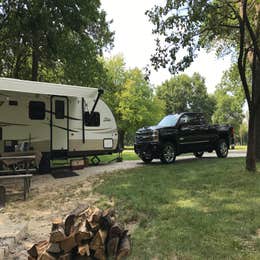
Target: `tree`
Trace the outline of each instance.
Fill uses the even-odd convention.
[[[229,124],[233,126],[239,138],[239,130],[242,123],[244,117],[243,112],[243,106],[245,102],[245,98],[243,90],[241,85],[241,81],[239,79],[239,73],[236,65],[234,64],[229,70],[225,71],[222,77],[221,83],[217,87],[215,92],[216,106],[213,116],[213,122],[221,124]]]
[[[152,63],[155,68],[168,66],[171,72],[175,73],[180,70],[183,70],[190,65],[201,47],[216,47],[219,54],[223,54],[232,52],[237,59],[237,66],[249,109],[249,131],[248,146],[246,164],[247,169],[254,172],[256,169],[256,135],[255,128],[260,127],[260,120],[256,120],[256,112],[260,117],[260,51],[259,47],[260,35],[260,0],[206,0],[198,1],[168,0],[164,6],[156,6],[151,10],[147,12],[151,22],[156,26],[153,32],[160,35],[161,39],[157,39],[157,46],[155,55],[152,58]],[[249,64],[251,71],[251,75],[248,79],[246,72],[247,65]],[[179,58],[180,51],[181,49],[183,55]]]
[[[215,102],[213,98],[208,95],[206,87],[204,78],[198,73],[194,73],[192,77],[187,76],[189,75],[183,74],[179,75],[172,78],[168,81],[165,81],[162,85],[157,88],[157,94],[158,98],[164,101],[166,105],[166,114],[185,112],[185,111],[202,112],[204,113],[208,121],[210,121],[214,111]]]
[[[107,72],[107,76],[108,80],[105,86],[105,90],[104,99],[111,108],[116,119],[118,127],[124,132],[127,140],[132,140],[136,130],[141,127],[156,124],[161,119],[164,113],[163,103],[155,97],[154,97],[152,88],[146,80],[142,71],[138,68],[130,69],[126,69],[125,63],[123,58],[121,55],[117,55],[108,60],[103,61]]]
[[[96,85],[97,78],[102,78],[103,69],[97,58],[102,52],[102,48],[110,46],[113,40],[113,34],[109,29],[109,22],[106,21],[106,13],[100,9],[100,0],[95,0],[85,1],[81,0],[63,1],[55,1],[47,0],[43,1],[33,0],[3,0],[0,4],[0,72],[2,76],[44,81],[46,77],[55,79],[56,82],[63,82],[75,84]]]

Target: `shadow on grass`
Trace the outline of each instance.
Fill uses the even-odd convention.
[[[121,219],[126,223],[137,222],[138,226],[132,235],[134,244],[132,256],[133,259],[150,259],[154,257],[161,259],[171,259],[176,256],[182,259],[225,259],[229,258],[260,259],[260,244],[258,239],[254,236],[256,231],[260,226],[260,174],[250,175],[244,169],[244,159],[227,159],[223,160],[212,158],[202,159],[185,159],[185,163],[181,160],[171,165],[164,165],[157,163],[148,166],[117,173],[104,177],[104,182],[96,188],[96,191],[114,200]]]

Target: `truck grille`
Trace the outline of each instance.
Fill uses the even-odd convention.
[[[137,132],[136,135],[136,143],[148,142],[153,141],[153,134],[150,130],[149,132]]]

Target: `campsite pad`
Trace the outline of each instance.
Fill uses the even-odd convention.
[[[75,177],[80,175],[76,173],[69,169],[59,169],[57,170],[53,170],[52,172],[52,176],[56,179],[60,178]]]

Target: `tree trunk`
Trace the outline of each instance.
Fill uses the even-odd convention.
[[[255,124],[256,142],[256,160],[259,161],[260,161],[260,104],[256,104],[255,120]],[[256,86],[255,89],[256,100],[260,101],[260,63],[259,60],[256,64],[256,69],[255,86]]]
[[[249,114],[248,137],[247,158],[246,156],[246,169],[252,172],[255,172],[256,170],[256,165],[255,146],[255,121],[256,117],[255,112],[254,110],[249,110]]]

